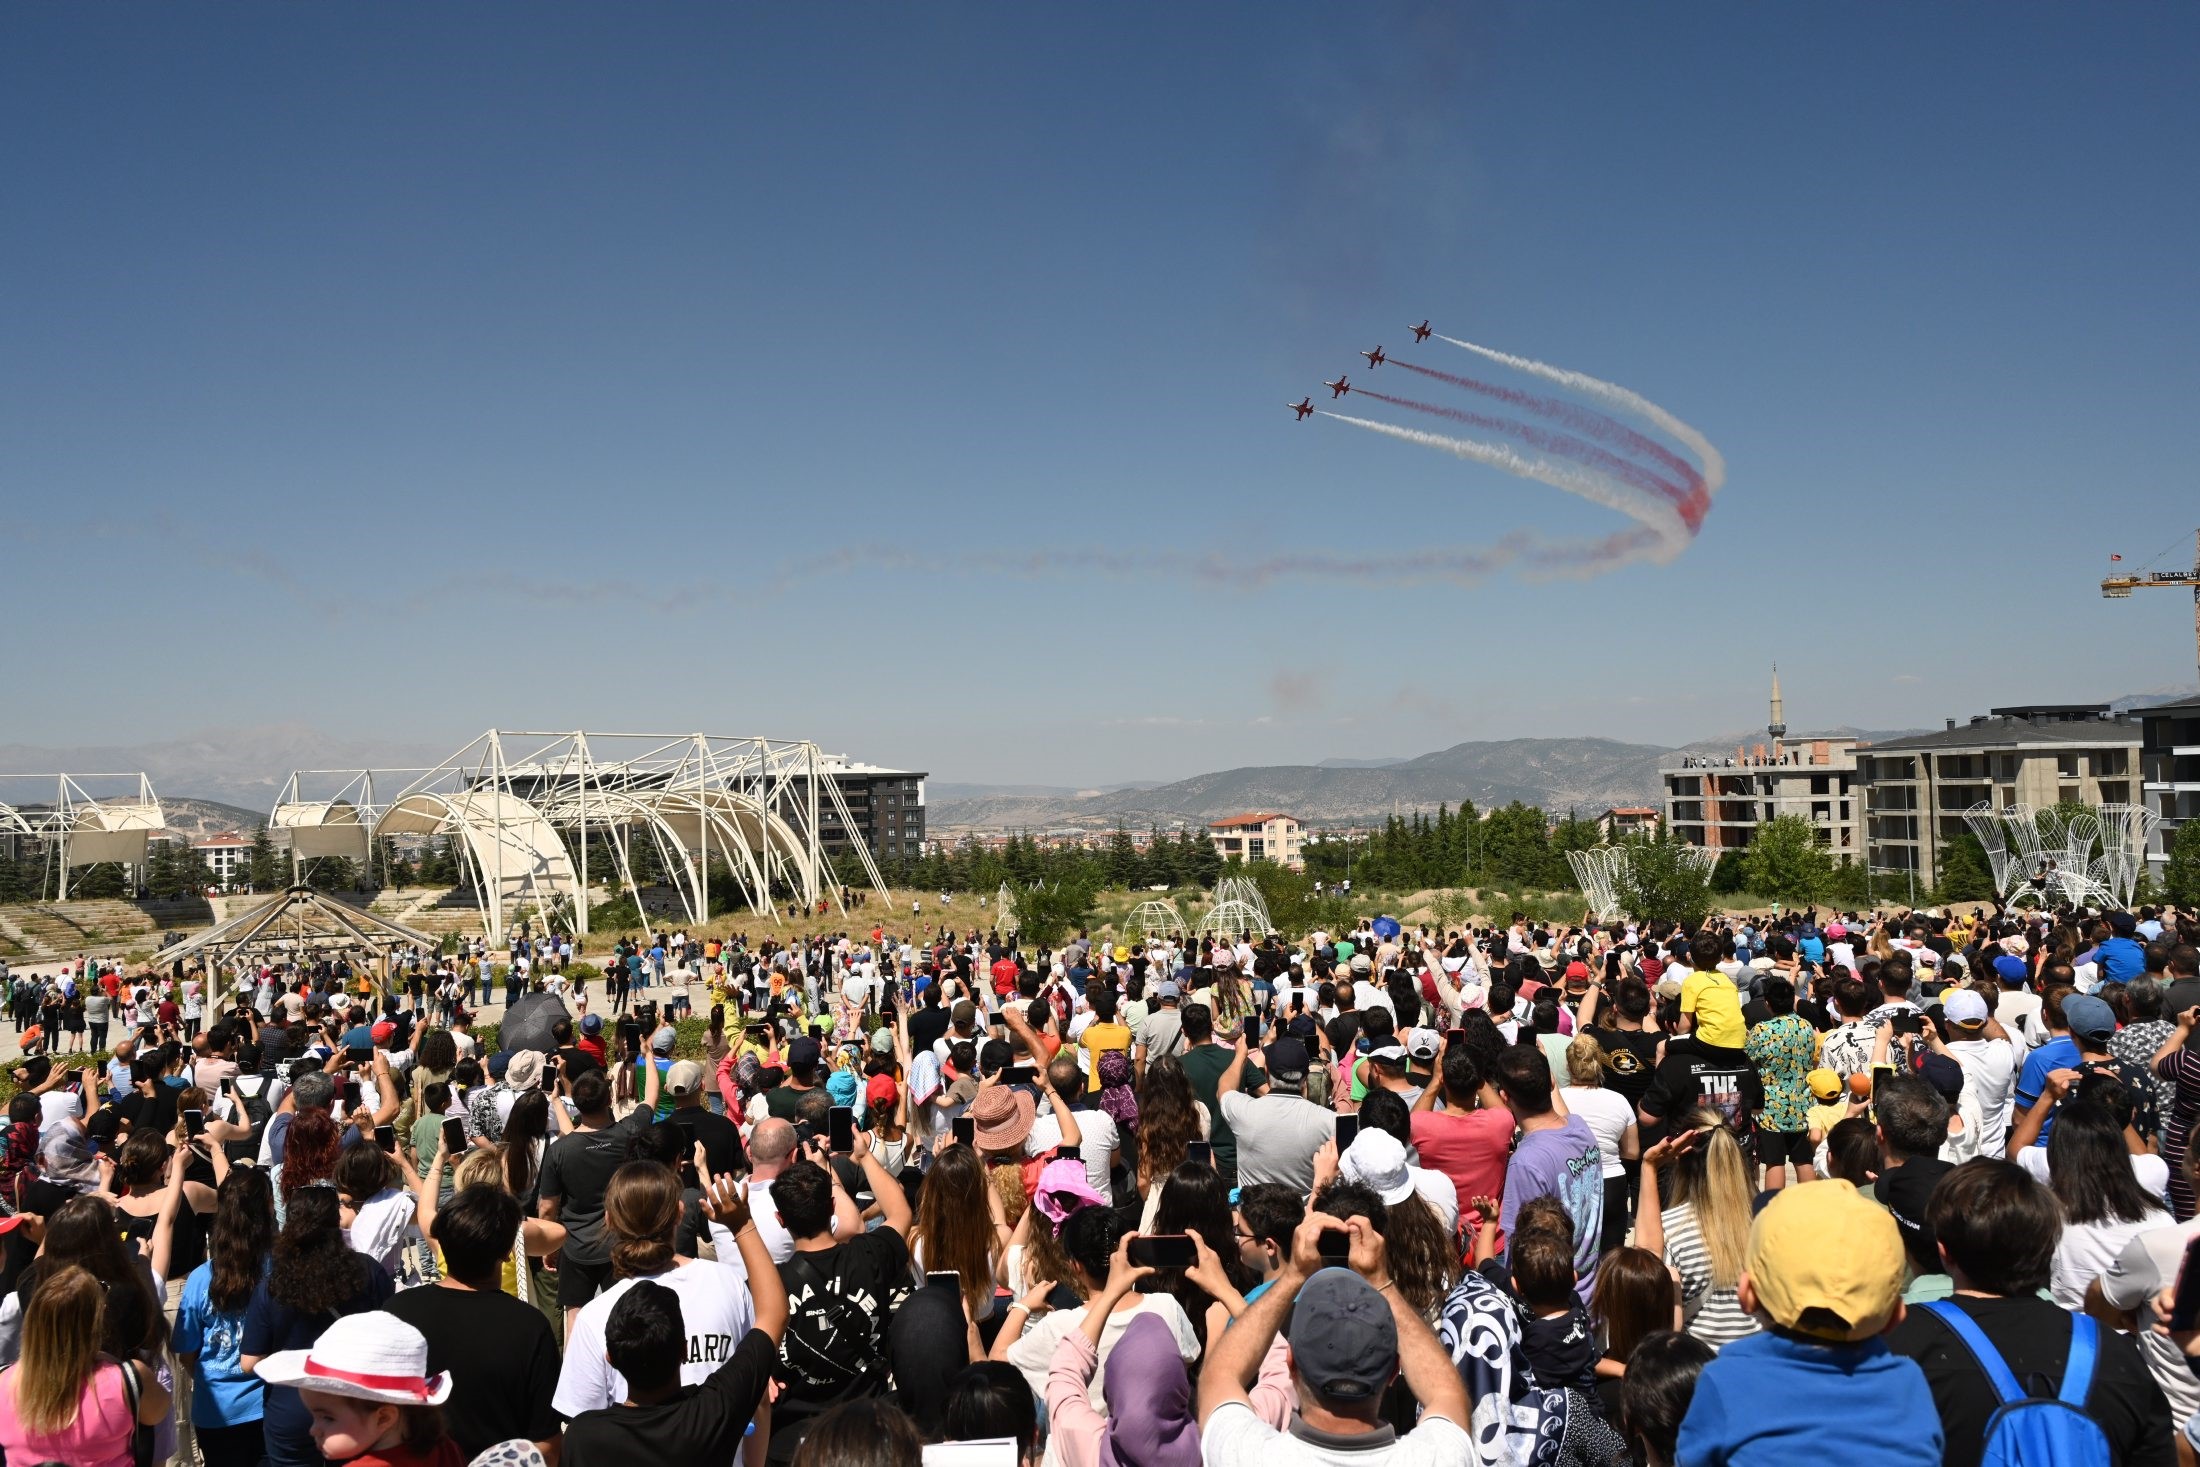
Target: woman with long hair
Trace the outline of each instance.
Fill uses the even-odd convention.
[[[542,1159],[549,1142],[552,1106],[550,1097],[538,1087],[525,1092],[514,1103],[506,1120],[502,1141],[505,1166],[505,1187],[521,1202],[524,1214],[532,1215],[537,1211]]]
[[[938,1152],[919,1192],[909,1247],[917,1282],[921,1284],[926,1273],[956,1272],[969,1319],[982,1321],[994,1312],[998,1281],[1003,1275],[1003,1231],[992,1224],[1001,1217],[999,1196],[989,1185],[983,1161],[971,1146],[949,1146]]]
[[[135,1360],[115,1360],[100,1349],[107,1327],[108,1288],[89,1271],[71,1264],[46,1273],[26,1307],[20,1360],[0,1374],[0,1447],[11,1461],[23,1463],[58,1461],[77,1467],[131,1467],[134,1430],[164,1419],[171,1405],[169,1391]],[[133,1390],[137,1397],[135,1413],[129,1408]]]
[[[1138,1154],[1135,1181],[1145,1202],[1140,1231],[1156,1231],[1151,1225],[1162,1184],[1187,1160],[1190,1144],[1207,1135],[1209,1122],[1180,1060],[1172,1055],[1151,1060],[1141,1081],[1137,1101]]]
[[[2082,1094],[2061,1104],[2047,1146],[2048,1185],[2062,1208],[2064,1227],[2055,1249],[2050,1286],[2055,1301],[2071,1310],[2084,1309],[2089,1283],[2106,1275],[2133,1236],[2172,1221],[2159,1196],[2150,1194],[2136,1178],[2125,1126],[2109,1106]]]
[[[1661,1254],[1679,1275],[1686,1331],[1715,1349],[1759,1331],[1758,1323],[1739,1303],[1737,1287],[1745,1259],[1751,1220],[1752,1189],[1738,1140],[1716,1111],[1698,1108],[1679,1117],[1673,1132],[1644,1153],[1636,1243],[1643,1250]]]
[[[276,1183],[276,1206],[279,1220],[287,1221],[287,1209],[292,1198],[303,1188],[332,1181],[341,1148],[341,1132],[335,1120],[326,1111],[317,1106],[294,1115],[284,1135],[284,1157],[270,1169]]]
[[[1340,1180],[1340,1165],[1333,1141],[1316,1152],[1314,1209],[1342,1218],[1353,1214],[1366,1217],[1383,1237],[1390,1273],[1401,1297],[1422,1317],[1433,1322],[1460,1273],[1461,1260],[1458,1242],[1436,1211],[1406,1179],[1392,1202],[1364,1180]]]
[[[280,1351],[310,1348],[327,1326],[339,1317],[376,1309],[395,1291],[389,1274],[379,1263],[351,1249],[341,1223],[339,1198],[333,1183],[305,1183],[293,1192],[272,1251],[271,1263],[248,1306],[239,1351],[238,1368],[250,1373],[264,1358]],[[264,1429],[267,1467],[322,1467],[322,1458],[312,1436],[312,1417],[294,1387],[266,1386],[264,1396]]]
[[[276,1235],[272,1185],[265,1171],[242,1166],[227,1175],[220,1190],[209,1239],[208,1256],[186,1280],[175,1326],[174,1345],[178,1360],[192,1372],[191,1419],[204,1467],[255,1467],[264,1454],[264,1391],[259,1378],[239,1366],[239,1347],[247,1309],[268,1267]]]
[[[1627,1363],[1639,1343],[1651,1333],[1679,1328],[1681,1321],[1679,1299],[1671,1270],[1659,1255],[1639,1247],[1619,1246],[1602,1254],[1589,1308],[1598,1333],[1597,1392],[1610,1418],[1616,1420]]]
[[[150,1241],[166,1211],[167,1176],[177,1158],[168,1138],[148,1130],[133,1133],[123,1146],[111,1179],[119,1191],[113,1202],[131,1241]],[[188,1178],[193,1164],[201,1160],[195,1148],[189,1148],[181,1159],[186,1173],[181,1204],[174,1216],[170,1265],[163,1277],[186,1275],[204,1260],[206,1220],[215,1207],[216,1190]],[[227,1174],[228,1161],[221,1147],[210,1147],[217,1176]]]
[[[1192,1322],[1204,1349],[1206,1342],[1217,1337],[1244,1308],[1243,1293],[1260,1282],[1241,1259],[1229,1194],[1218,1171],[1210,1165],[1188,1162],[1173,1170],[1160,1192],[1152,1232],[1165,1235],[1192,1234],[1205,1240],[1206,1248],[1219,1262],[1231,1291],[1220,1296],[1194,1282],[1185,1270],[1164,1271],[1170,1290]]]

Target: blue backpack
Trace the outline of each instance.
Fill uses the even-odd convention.
[[[1979,1326],[1950,1301],[1933,1301],[1922,1306],[1953,1331],[1986,1374],[2002,1402],[1987,1421],[1980,1467],[2109,1467],[2112,1457],[2104,1430],[2086,1411],[2085,1404],[2098,1352],[2097,1321],[2083,1314],[2073,1314],[2069,1355],[2057,1396],[2029,1396]]]

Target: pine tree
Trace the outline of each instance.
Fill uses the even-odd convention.
[[[2163,876],[2164,897],[2182,908],[2200,904],[2200,818],[2187,818],[2177,828]]]

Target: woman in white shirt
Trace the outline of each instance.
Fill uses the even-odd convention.
[[[417,1235],[412,1228],[417,1204],[412,1191],[399,1187],[401,1161],[368,1141],[349,1147],[339,1159],[333,1176],[342,1202],[341,1221],[353,1251],[375,1260],[394,1278],[403,1274],[403,1254],[407,1241]],[[417,1186],[417,1176],[407,1169],[403,1176],[408,1185]]]
[[[2149,1194],[2132,1169],[2124,1128],[2106,1106],[2088,1099],[2073,1099],[2060,1106],[2047,1148],[2048,1184],[2063,1209],[2064,1227],[2053,1258],[2050,1289],[2056,1302],[2071,1311],[2084,1309],[2089,1284],[2106,1276],[2132,1237],[2173,1221],[2160,1196]]]
[[[1599,1247],[1605,1251],[1624,1243],[1629,1224],[1632,1198],[1625,1163],[1640,1158],[1639,1135],[1634,1107],[1623,1097],[1603,1086],[1602,1077],[1607,1061],[1603,1050],[1593,1031],[1576,1034],[1565,1054],[1570,1083],[1558,1091],[1566,1111],[1581,1116],[1598,1142],[1604,1186],[1603,1236]]]

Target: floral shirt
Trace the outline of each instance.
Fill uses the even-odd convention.
[[[1804,1077],[1817,1061],[1818,1035],[1808,1021],[1793,1013],[1772,1018],[1748,1031],[1746,1052],[1759,1071],[1765,1104],[1757,1113],[1758,1126],[1774,1133],[1800,1133],[1808,1130],[1807,1112],[1812,1100]]]
[[[2156,1019],[2136,1022],[2122,1028],[2110,1039],[2109,1050],[2112,1056],[2142,1077],[2152,1109],[2157,1116],[2165,1113],[2174,1099],[2174,1087],[2156,1074],[2152,1063],[2154,1055],[2173,1031],[2174,1025],[2166,1020]]]

